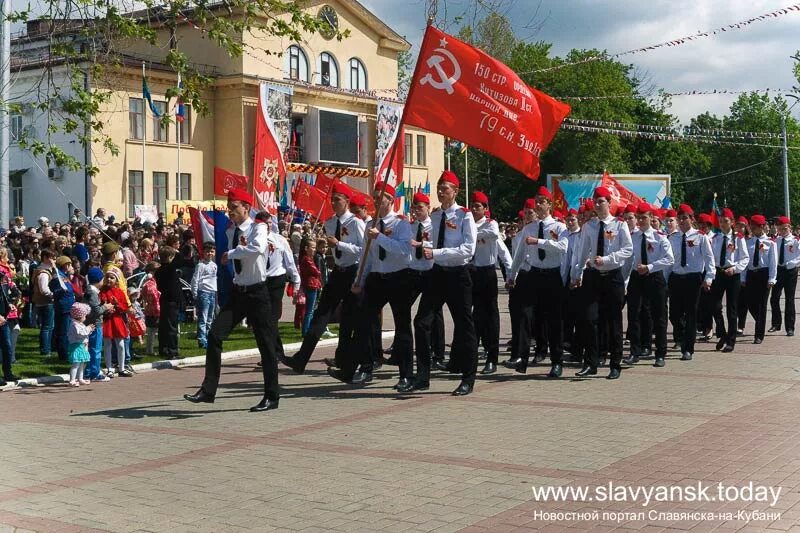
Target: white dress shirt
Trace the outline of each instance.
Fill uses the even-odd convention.
[[[775,243],[765,234],[760,237],[754,236],[747,240],[747,246],[750,258],[748,262],[747,267],[742,274],[741,282],[745,283],[749,273],[755,270],[768,269],[768,283],[772,284],[776,283],[777,273],[777,253]],[[753,267],[754,253],[758,253],[758,267]]]
[[[433,258],[436,265],[449,267],[466,266],[474,254],[477,237],[476,226],[471,212],[465,210],[455,203],[445,210],[438,210],[431,216],[432,224],[431,240],[433,247]],[[443,248],[437,248],[439,233],[442,222],[442,217],[445,217],[444,228],[445,228]]]
[[[503,239],[498,239],[497,243],[498,247],[498,252],[497,257],[498,263],[502,265],[506,272],[510,270],[513,260],[511,253],[508,249]]]
[[[542,220],[526,225],[521,232],[520,240],[516,247],[511,268],[507,274],[508,281],[514,281],[519,271],[528,271],[532,268],[541,269],[559,269],[560,274],[562,259],[568,249],[568,232],[565,225],[549,216]],[[534,246],[526,243],[527,237],[535,237],[539,241]],[[545,250],[545,256],[543,260],[539,258],[539,250]]]
[[[410,269],[418,271],[427,271],[433,268],[434,263],[433,259],[426,259],[422,253],[423,247],[432,247],[431,240],[431,218],[429,217],[424,220],[418,220],[411,224],[411,230],[412,240],[416,240],[423,243],[423,246],[418,248],[412,248],[411,256]],[[417,258],[417,250],[420,250],[421,257]]]
[[[379,219],[375,227],[379,229],[383,221],[383,230],[370,246],[361,280],[362,287],[369,273],[380,273],[385,274],[397,272],[408,268],[411,261],[412,246],[410,242],[412,238],[411,226],[405,218],[392,211],[385,216]],[[382,248],[385,254],[384,258],[380,260],[380,252]]]
[[[784,264],[778,264],[779,267],[784,267],[787,269],[797,268],[800,263],[800,241],[793,235],[791,234],[786,237],[778,237],[776,241],[776,255],[780,260],[780,249],[785,240],[784,249]]]
[[[234,241],[233,237],[236,228],[229,228],[227,232],[231,246],[227,256],[229,261],[234,262],[233,274],[234,273],[233,283],[242,287],[264,282],[266,278],[266,252],[268,248],[268,229],[266,224],[256,224],[249,216],[243,223],[238,226],[240,233],[239,238],[244,237],[245,244]],[[235,261],[240,261],[241,268],[240,272],[236,272]]]
[[[475,221],[476,231],[476,241],[475,252],[470,264],[479,267],[496,266],[498,259],[498,248],[497,243],[500,242],[500,235],[499,226],[496,221],[484,217],[479,221]]]
[[[582,280],[584,268],[591,268],[601,271],[611,271],[622,267],[627,259],[633,254],[630,232],[626,223],[609,215],[605,220],[591,219],[584,224],[581,231],[581,237],[576,252],[573,257],[572,280]],[[603,253],[602,258],[604,263],[600,266],[595,266],[594,260],[597,256],[597,244],[601,221],[604,223]]]
[[[195,267],[190,286],[192,294],[195,298],[199,292],[217,292],[217,266],[215,262],[202,260]]]
[[[568,245],[566,254],[562,255],[561,266],[561,270],[562,280],[565,285],[569,282],[573,263],[572,259],[581,237],[581,232],[580,228],[578,230],[571,232],[567,230],[568,234],[567,237]]]
[[[684,233],[679,230],[670,235],[669,240],[674,256],[674,262],[669,273],[681,275],[693,273],[705,273],[704,281],[708,284],[712,282],[715,276],[715,259],[712,253],[709,237],[692,227],[686,234],[686,266],[682,266],[682,244]]]
[[[646,264],[649,273],[668,271],[674,263],[674,257],[672,248],[666,235],[651,228],[644,232],[640,230],[632,235],[633,254],[631,262],[632,264],[632,273],[638,264]],[[641,249],[644,238],[647,256],[647,263],[643,263]]]
[[[267,255],[268,259],[267,278],[271,278],[286,275],[296,290],[300,288],[300,276],[295,263],[291,247],[288,241],[281,234],[270,232],[268,239],[268,248]]]
[[[330,236],[335,236],[337,218],[341,223],[341,238],[338,243],[333,249],[333,253],[336,266],[343,268],[349,267],[359,263],[364,243],[365,223],[349,211],[346,211],[340,218],[335,215],[326,221],[324,225],[325,233]],[[337,257],[336,250],[341,252],[341,257]]]
[[[735,273],[741,273],[746,269],[750,258],[746,243],[743,235],[731,231],[726,234],[721,233],[716,233],[712,236],[711,241],[712,252],[716,267],[726,269],[733,268]],[[725,260],[724,264],[721,264],[723,243],[726,245]]]

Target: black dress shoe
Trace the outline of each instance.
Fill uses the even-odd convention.
[[[693,358],[693,354],[689,352],[683,352],[682,356],[681,356],[680,360],[685,361],[691,361]]]
[[[298,374],[303,374],[305,368],[301,368],[293,357],[288,357],[284,355],[282,356],[278,356],[280,362],[285,366],[291,369]]]
[[[0,379],[0,387],[3,387],[7,385],[7,381],[1,378]]]
[[[597,368],[592,367],[588,365],[585,365],[582,369],[582,370],[576,373],[575,376],[580,377],[585,377],[591,375],[596,375],[597,373]]]
[[[649,348],[643,348],[640,357],[643,358],[649,358],[652,354],[652,350]]]
[[[376,371],[381,369],[383,365],[383,362],[381,361],[373,361],[372,368],[373,371]]]
[[[327,368],[338,368],[338,364],[336,363],[335,359],[331,358],[324,358],[323,361]]]
[[[545,353],[539,352],[534,355],[534,363],[537,364],[543,362],[547,357],[547,353]]]
[[[491,362],[487,362],[484,367],[481,373],[485,375],[494,374],[497,370],[497,366],[495,363]]]
[[[434,361],[433,363],[435,367],[439,370],[450,373],[455,373],[456,371],[449,361],[446,364],[443,360],[441,361]]]
[[[753,342],[753,344],[762,344],[763,340],[764,339],[759,338],[755,338]]]
[[[560,378],[562,374],[562,366],[560,363],[556,363],[551,366],[550,372],[548,373],[548,377],[551,378]]]
[[[21,378],[13,374],[8,374],[3,377],[3,379],[7,382],[18,382]]]
[[[725,345],[723,349],[721,351],[724,353],[729,353],[734,351],[734,346],[730,345]]]
[[[633,365],[639,362],[640,359],[639,356],[630,355],[629,357],[625,358],[622,362],[627,365]]]
[[[393,356],[384,361],[384,365],[385,364],[389,366],[399,366],[399,360],[395,357]]]
[[[464,396],[470,394],[473,390],[473,384],[462,381],[458,387],[453,391],[452,396]]]
[[[427,390],[431,387],[429,381],[421,381],[415,378],[413,386],[413,390]]]
[[[787,330],[786,332],[786,336],[790,337],[794,336],[794,330]]]
[[[659,367],[660,368],[665,366],[665,358],[663,357],[656,357],[654,365],[655,367]]]
[[[332,367],[328,367],[327,372],[329,376],[335,379],[344,383],[351,384],[352,382],[352,376],[347,376],[342,370]]]
[[[522,360],[522,359],[518,357],[516,358],[511,358],[507,360],[502,363],[503,366],[509,369],[515,369],[517,366]]]
[[[744,332],[743,328],[738,328],[737,331],[737,335],[743,335],[743,330]]]
[[[725,341],[722,337],[717,343],[715,347],[716,351],[720,351],[725,345]]]
[[[679,343],[675,343],[672,345],[672,349],[675,350],[679,349],[680,348],[680,344]]]
[[[188,394],[184,395],[184,399],[193,403],[214,403],[215,397],[207,393],[201,388],[198,392],[192,395]]]
[[[259,412],[277,409],[279,405],[279,399],[269,400],[265,397],[256,405],[250,408],[250,412]]]
[[[612,380],[617,379],[621,376],[621,372],[619,369],[615,368],[611,368],[609,373],[606,378],[607,379]]]
[[[406,393],[410,392],[414,390],[414,383],[412,379],[408,378],[401,378],[395,386],[394,388],[400,393]]]
[[[774,326],[770,328],[767,330],[771,333],[776,332],[780,330],[780,327],[776,327]]]
[[[366,384],[372,381],[373,379],[372,373],[367,371],[359,370],[353,376],[351,380],[351,384]]]
[[[521,359],[519,363],[513,367],[512,367],[515,372],[518,373],[522,374],[526,374],[528,365],[524,359]]]

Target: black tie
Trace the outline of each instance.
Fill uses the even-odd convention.
[[[386,256],[386,250],[381,246],[379,246],[379,258],[381,261],[385,260]],[[379,225],[379,229],[380,233],[384,233],[385,228],[385,224],[384,220],[380,220]]]
[[[687,242],[686,233],[683,233],[682,237],[681,248],[681,267],[686,267],[687,265]]]
[[[753,267],[758,269],[759,265],[759,252],[760,240],[757,238],[755,238],[754,244],[754,248]]]
[[[421,221],[418,225],[418,229],[416,237],[416,241],[422,243],[423,233],[423,229]],[[415,255],[417,259],[423,259],[423,248],[421,245],[415,249]]]
[[[596,250],[596,255],[600,257],[604,256],[604,248],[605,228],[605,224],[602,220],[599,223],[599,230],[597,239]]]
[[[444,248],[444,238],[446,227],[445,223],[446,221],[446,213],[443,209],[441,221],[439,226],[439,230],[437,238],[437,249]]]
[[[727,234],[723,236],[722,246],[720,254],[720,261],[719,266],[724,268],[726,263],[727,257],[726,258],[727,252],[728,239]]]
[[[339,220],[338,216],[336,222],[335,237],[337,241],[341,240],[341,230],[342,228],[340,218]],[[337,247],[335,251],[335,256],[338,260],[342,257],[342,253],[340,249],[338,249],[338,244]]]
[[[267,253],[267,260],[266,269],[269,270],[271,262],[271,253],[270,246],[268,246]]]
[[[640,261],[642,265],[646,265],[650,263],[648,263],[647,248],[647,235],[643,232],[641,234],[642,239],[641,242],[641,252],[640,250],[641,261]]]
[[[539,260],[544,261],[546,254],[545,250],[541,247],[541,243],[538,243],[538,252]],[[538,239],[541,242],[544,238],[544,230],[543,223],[542,221],[539,222]]]
[[[234,231],[233,236],[233,241],[231,249],[235,249],[239,244],[239,238],[241,234],[241,229],[237,226]],[[241,273],[242,267],[240,259],[234,259],[234,267],[236,274]]]
[[[778,261],[780,266],[784,266],[785,260],[784,249],[785,241],[785,237],[781,237],[781,244],[779,252],[779,259]]]

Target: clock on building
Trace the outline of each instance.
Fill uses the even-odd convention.
[[[325,5],[320,8],[318,15],[319,21],[326,23],[327,27],[320,28],[319,34],[326,39],[330,39],[334,37],[338,31],[338,16],[334,8],[329,5]]]

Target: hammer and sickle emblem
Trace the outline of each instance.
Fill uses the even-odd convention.
[[[429,84],[435,88],[440,90],[444,89],[449,95],[454,93],[453,85],[460,79],[461,73],[460,66],[453,54],[444,48],[438,48],[434,50],[442,55],[433,55],[426,60],[427,65],[435,70],[437,75],[438,79],[434,79],[433,73],[428,73],[419,80],[421,85]],[[441,64],[445,59],[449,60],[453,67],[453,76],[448,76]]]

